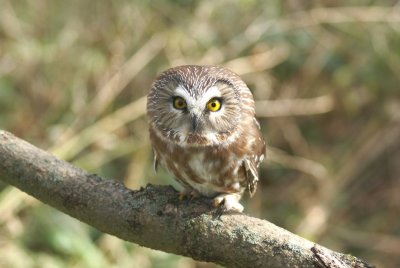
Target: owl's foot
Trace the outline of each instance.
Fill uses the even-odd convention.
[[[227,211],[243,212],[244,208],[243,207],[239,202],[240,198],[241,198],[241,194],[233,193],[225,193],[217,196],[213,199],[213,206],[217,208],[222,210],[222,212]]]
[[[191,200],[199,196],[199,193],[197,191],[193,190],[183,189],[184,190],[180,191],[179,196],[179,200],[182,200],[180,201],[187,199],[187,200]]]

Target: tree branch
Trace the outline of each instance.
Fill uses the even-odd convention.
[[[129,190],[120,182],[104,179],[94,174],[90,174],[39,149],[7,132],[0,130],[0,179],[22,190],[47,204],[104,232],[149,248],[191,257],[196,260],[212,262],[231,267],[374,267],[356,258],[332,251],[289,232],[268,222],[241,214],[226,214],[217,218],[207,199],[201,198],[188,202],[179,201],[177,192],[171,187],[150,185],[135,191]]]

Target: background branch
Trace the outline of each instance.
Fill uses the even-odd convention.
[[[205,198],[187,202],[179,201],[176,191],[171,187],[150,185],[135,191],[127,189],[122,183],[112,180],[103,179],[94,174],[90,174],[81,169],[64,162],[5,131],[0,131],[0,179],[22,190],[44,202],[102,231],[141,245],[155,249],[191,257],[197,260],[213,262],[231,267],[373,267],[353,257],[334,252],[291,233],[268,222],[241,214],[232,214],[216,217]]]

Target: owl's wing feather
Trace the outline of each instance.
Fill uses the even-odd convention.
[[[247,184],[248,190],[250,194],[250,196],[253,196],[256,190],[258,181],[259,180],[258,175],[257,166],[253,158],[248,158],[244,160],[244,167],[246,172]]]

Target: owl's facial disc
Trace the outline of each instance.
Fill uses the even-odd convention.
[[[204,125],[206,121],[206,115],[209,113],[215,113],[219,112],[222,108],[223,104],[221,96],[221,92],[217,86],[213,86],[209,88],[202,94],[197,95],[195,94],[190,94],[186,89],[179,85],[174,91],[173,102],[173,107],[176,109],[181,111],[182,115],[187,117],[187,131],[191,133],[201,133],[204,129]]]

